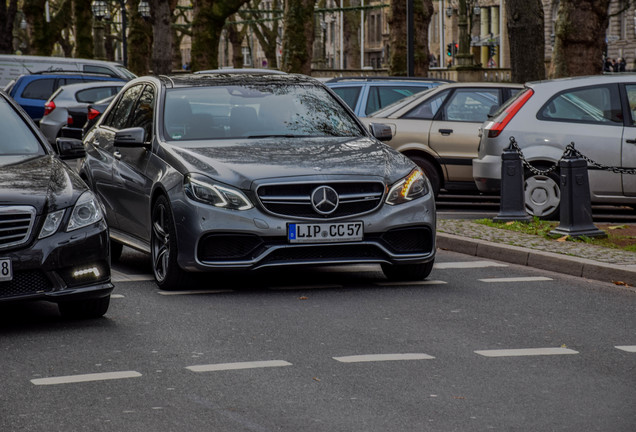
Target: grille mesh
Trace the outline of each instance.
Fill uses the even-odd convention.
[[[24,295],[41,293],[42,292],[51,292],[53,289],[53,285],[43,272],[39,271],[26,271],[24,272],[16,272],[12,280],[7,282],[0,282],[0,298],[6,298]]]
[[[35,220],[36,211],[33,207],[27,206],[0,206],[0,249],[22,244],[28,241],[29,236]]]

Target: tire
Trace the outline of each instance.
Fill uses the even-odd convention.
[[[110,242],[111,262],[116,262],[120,260],[122,254],[123,248],[123,244],[118,242],[111,239]]]
[[[433,194],[436,199],[439,194],[441,187],[441,180],[439,171],[435,165],[427,159],[417,156],[410,156],[409,158],[414,162],[422,169],[429,180],[431,184]]]
[[[419,281],[424,279],[430,275],[434,265],[434,260],[423,264],[407,264],[399,265],[381,264],[382,270],[387,279],[391,281]]]
[[[176,230],[173,217],[169,203],[165,196],[160,196],[156,201],[153,207],[151,223],[151,253],[153,272],[157,285],[163,290],[175,290],[180,288],[187,280],[187,273],[180,268],[177,261],[178,252],[177,243]]]
[[[524,193],[526,210],[531,216],[535,216],[545,220],[554,220],[559,218],[560,214],[560,203],[561,195],[559,174],[553,171],[545,175],[535,174],[527,170],[524,185]]]
[[[110,295],[95,299],[76,301],[61,302],[58,304],[58,308],[62,316],[67,319],[94,319],[102,317],[108,311],[110,300]]]

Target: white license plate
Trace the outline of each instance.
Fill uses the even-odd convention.
[[[0,258],[0,281],[11,281],[13,277],[12,264],[11,259],[7,258]]]
[[[361,241],[363,238],[363,222],[343,222],[341,223],[318,223],[310,224],[288,223],[288,241],[291,243],[311,243]]]

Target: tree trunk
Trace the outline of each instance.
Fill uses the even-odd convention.
[[[163,74],[163,75],[172,73],[172,58],[173,54],[172,45],[172,12],[169,2],[164,0],[151,0],[150,2],[153,39],[152,50],[151,67],[153,74],[158,75]]]
[[[152,24],[148,21],[141,17],[136,8],[132,8],[130,15],[130,19],[128,37],[128,69],[137,75],[141,76],[149,74],[151,69],[151,61],[153,38]]]
[[[51,56],[55,44],[61,37],[61,32],[72,20],[71,0],[63,0],[59,3],[56,10],[52,12],[50,22],[46,21],[44,12],[46,0],[24,0],[23,11],[27,22],[31,30],[30,38],[34,55]]]
[[[347,36],[344,37],[344,65],[345,69],[356,69],[360,68],[361,61],[360,40],[360,11],[348,11],[343,13],[343,34]],[[360,0],[346,0],[342,3],[344,7],[351,7],[360,6],[361,4]],[[335,65],[334,68],[339,68],[339,65]]]
[[[389,38],[391,50],[389,62],[389,75],[396,76],[406,76],[408,71],[407,58],[407,26],[406,1],[392,1],[388,22],[390,27],[390,34]],[[428,29],[433,13],[433,7],[432,0],[413,0],[414,41],[414,45],[413,49],[414,53],[414,76],[427,76],[429,69]]]
[[[0,53],[5,54],[9,54],[13,53],[13,33],[14,23],[17,11],[17,0],[10,0],[7,6],[7,1],[0,2]]]
[[[92,32],[92,23],[93,17],[89,3],[83,0],[73,0],[73,20],[75,31],[75,56],[81,58],[93,58],[93,52],[94,48]]]
[[[193,0],[194,14],[192,29],[193,34],[192,51],[192,70],[213,69],[218,68],[218,54],[220,38],[226,19],[238,11],[248,0]]]
[[[243,68],[243,62],[242,43],[245,37],[247,28],[247,24],[236,24],[236,15],[234,15],[228,19],[228,24],[226,27],[227,36],[232,46],[232,64],[234,68]]]
[[[507,0],[507,21],[510,51],[511,73],[511,82],[523,83],[529,81],[545,79],[545,55],[544,12],[541,0]]]
[[[287,72],[311,75],[311,64],[313,56],[314,24],[314,10],[315,0],[286,0],[284,10],[284,25],[282,49],[283,51],[282,70]]]
[[[555,28],[555,42],[550,71],[550,78],[600,74],[602,70],[602,57],[605,45],[605,35],[609,22],[608,9],[610,0],[561,0],[559,5],[557,22]]]

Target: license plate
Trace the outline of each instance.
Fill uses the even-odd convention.
[[[306,224],[292,223],[288,224],[288,241],[291,243],[311,243],[361,241],[363,238],[363,222],[344,222],[342,223],[322,223]]]
[[[0,281],[11,281],[13,277],[12,264],[11,259],[7,258],[0,258]]]

